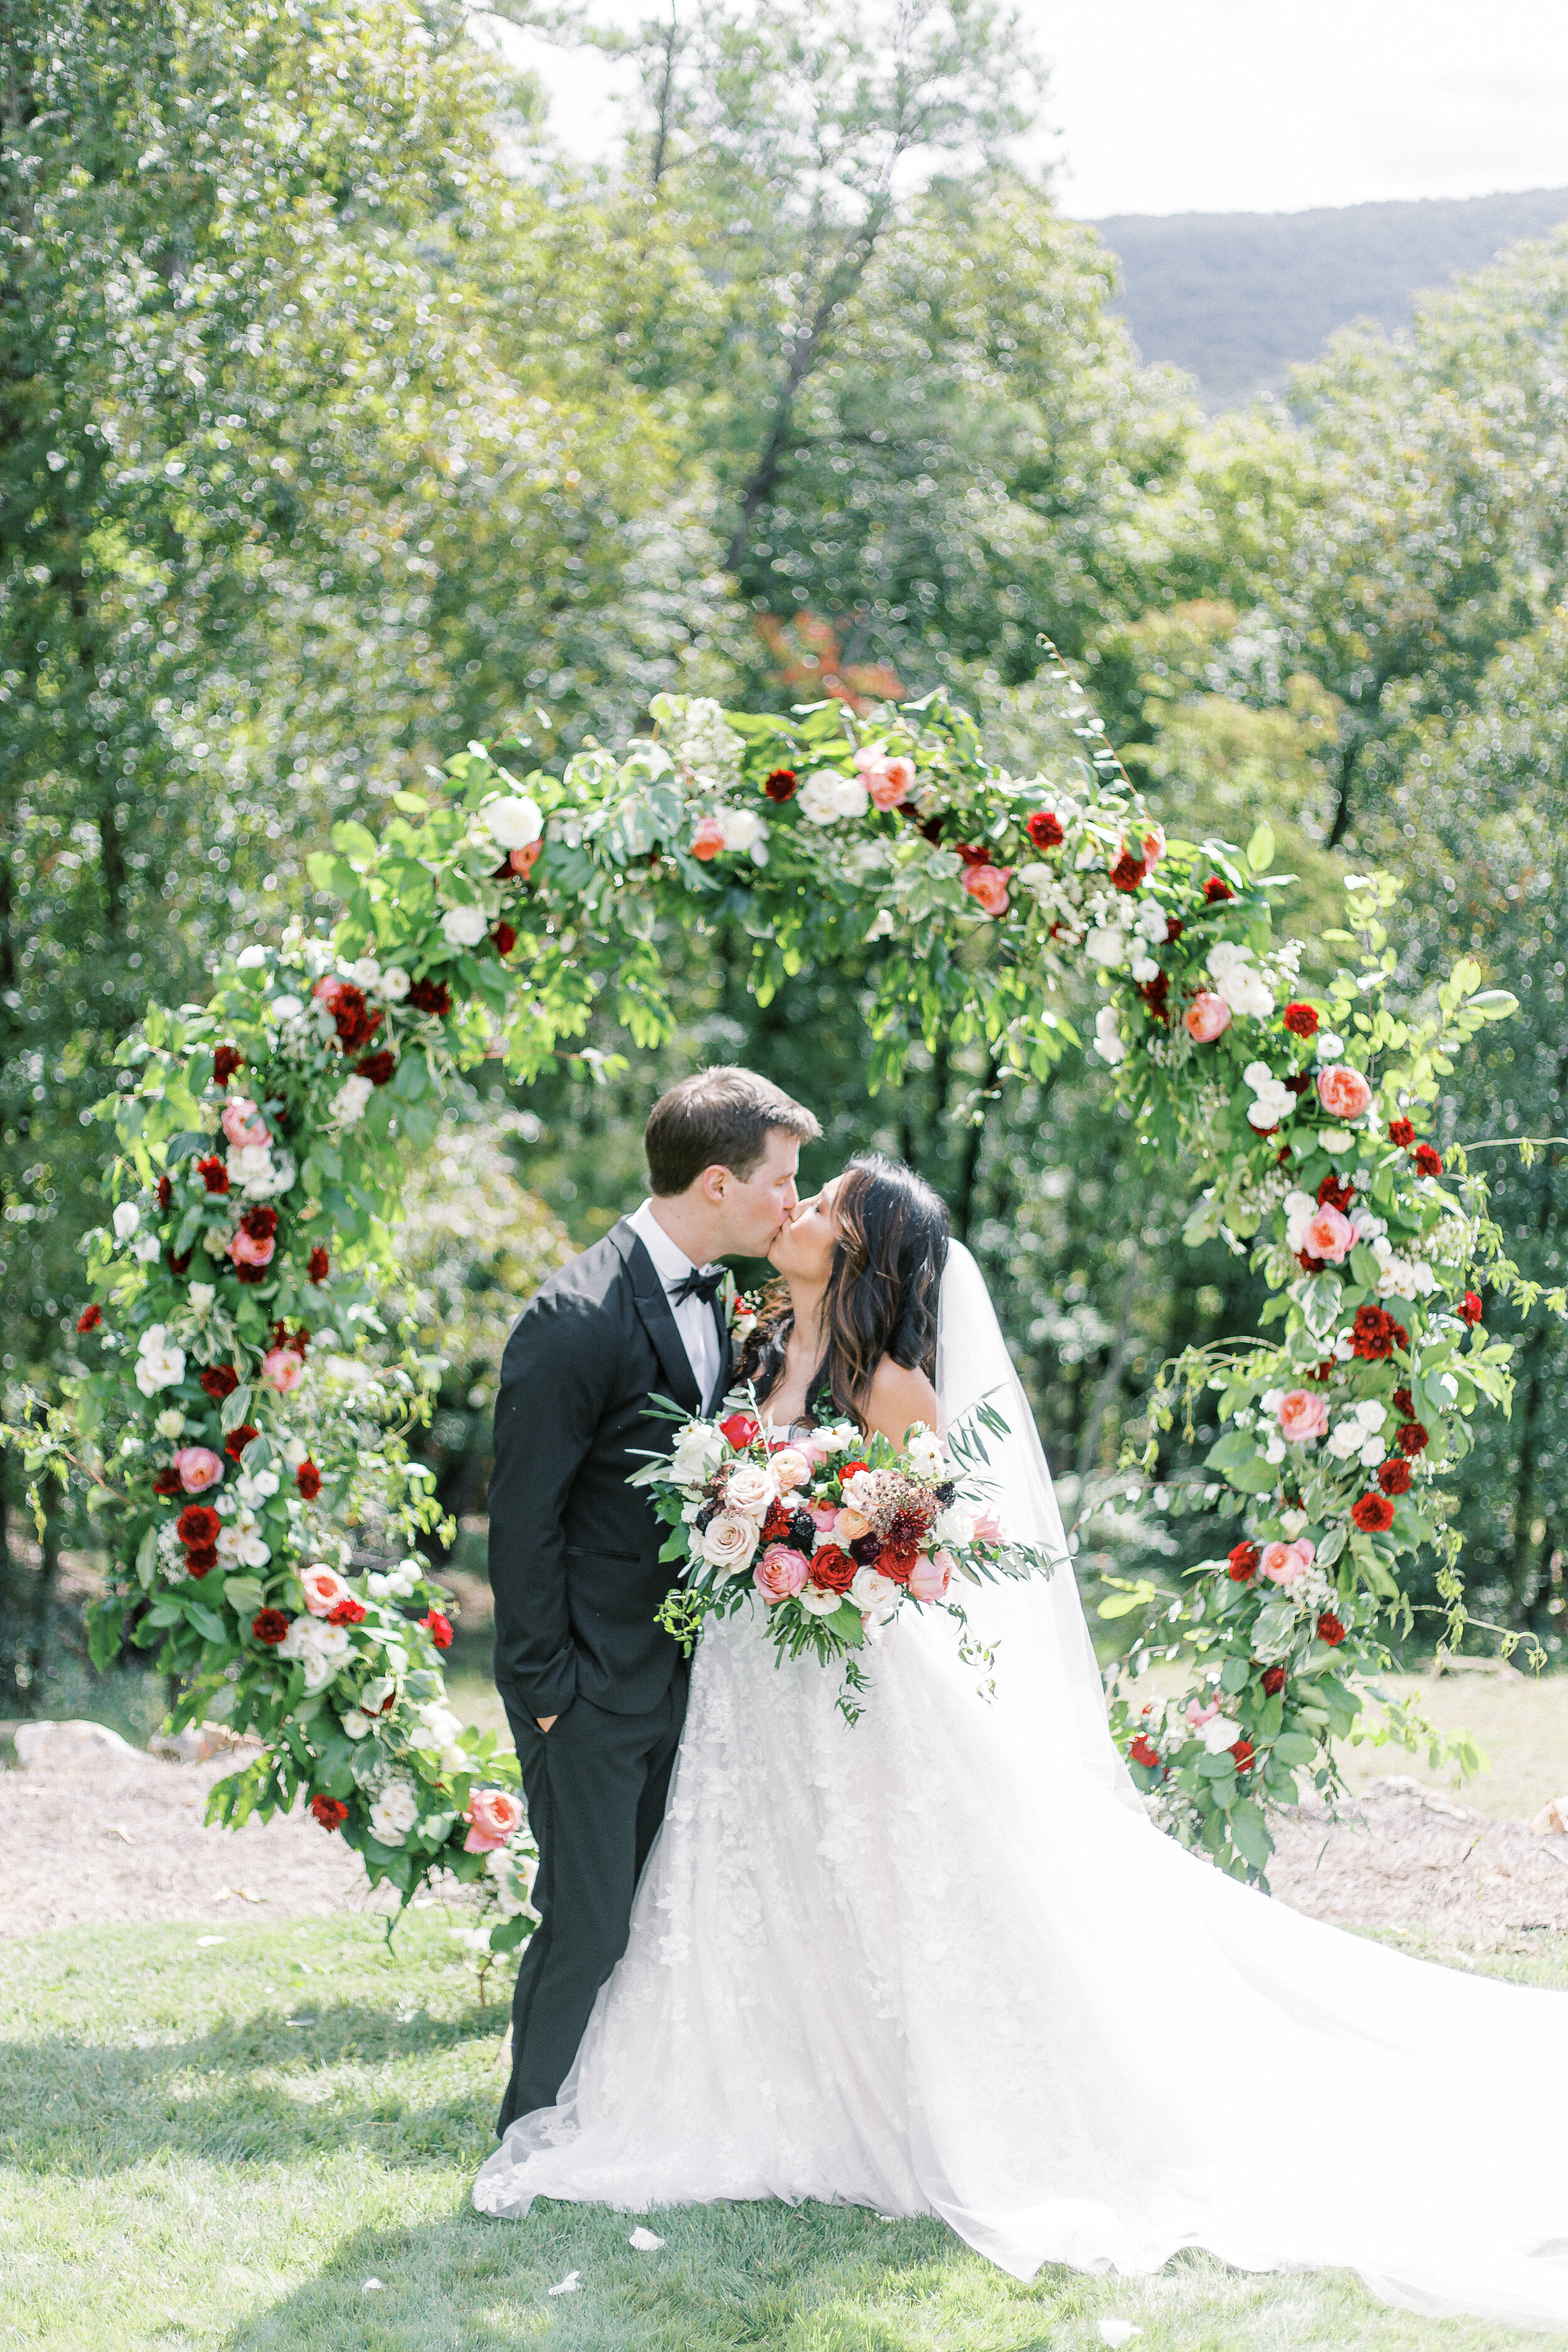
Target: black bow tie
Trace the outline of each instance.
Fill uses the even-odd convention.
[[[702,1270],[693,1270],[685,1276],[676,1286],[672,1295],[674,1303],[678,1305],[694,1297],[710,1305],[720,1293],[724,1278],[724,1270],[721,1266]]]

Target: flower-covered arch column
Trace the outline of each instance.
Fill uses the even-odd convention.
[[[668,1032],[659,930],[732,910],[750,936],[759,999],[811,966],[852,958],[868,987],[868,1087],[894,1077],[914,1040],[984,1036],[1003,1068],[1040,1073],[1079,1045],[1062,983],[1076,967],[1100,992],[1089,1048],[1125,1102],[1152,1164],[1199,1187],[1185,1234],[1248,1252],[1271,1291],[1261,1331],[1186,1360],[1176,1380],[1215,1391],[1222,1433],[1189,1500],[1213,1517],[1213,1543],[1165,1639],[1191,1668],[1182,1701],[1114,1712],[1134,1772],[1179,1831],[1230,1868],[1257,1874],[1270,1851],[1264,1805],[1332,1775],[1326,1743],[1350,1727],[1415,1549],[1447,1545],[1440,1470],[1465,1450],[1476,1405],[1507,1401],[1509,1349],[1484,1330],[1480,1290],[1512,1277],[1476,1184],[1451,1181],[1422,1131],[1454,1050],[1512,1003],[1462,963],[1419,1022],[1382,1005],[1393,962],[1379,919],[1393,886],[1352,879],[1342,968],[1321,993],[1301,988],[1298,946],[1275,935],[1273,842],[1167,841],[1150,821],[1073,682],[1058,670],[1058,729],[1040,772],[1016,776],[987,761],[973,722],[941,696],[856,717],[838,703],[773,717],[662,698],[650,736],[577,756],[561,776],[520,771],[472,745],[428,791],[396,793],[380,835],[347,822],[308,864],[343,908],[330,937],[296,927],[226,965],[206,1004],[150,1009],[123,1053],[110,1223],[89,1239],[79,1370],[64,1415],[16,1433],[36,1460],[88,1480],[111,1565],[91,1632],[100,1659],[129,1637],[184,1682],[182,1718],[219,1708],[265,1741],[263,1757],[217,1791],[226,1818],[306,1800],[406,1897],[436,1870],[489,1877],[509,1916],[498,1942],[521,1936],[528,1857],[512,1759],[451,1714],[439,1671],[450,1624],[416,1540],[438,1524],[429,1479],[404,1444],[426,1384],[382,1318],[403,1170],[432,1139],[453,1076],[489,1057],[525,1082],[581,1037],[601,1006],[643,1047]]]

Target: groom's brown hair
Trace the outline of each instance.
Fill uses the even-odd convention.
[[[685,1192],[709,1166],[723,1166],[742,1181],[753,1172],[764,1154],[769,1132],[779,1129],[805,1144],[820,1137],[820,1125],[813,1114],[763,1076],[736,1066],[717,1066],[697,1073],[668,1090],[654,1106],[644,1133],[651,1192],[661,1198]]]

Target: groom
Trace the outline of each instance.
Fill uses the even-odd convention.
[[[668,1424],[648,1414],[649,1393],[664,1393],[694,1415],[715,1410],[730,1381],[730,1353],[714,1257],[764,1255],[795,1205],[799,1146],[821,1133],[813,1114],[752,1071],[721,1066],[682,1081],[657,1102],[644,1135],[652,1198],[544,1283],[514,1326],[504,1354],[496,1412],[489,1549],[496,1624],[495,1675],[514,1737],[540,1864],[533,1898],[541,1921],[524,1950],[513,2002],[513,2071],[498,2126],[555,2101],[599,1990],[626,1946],[635,1885],[661,1819],[684,1715],[689,1674],[679,1646],[654,1621],[675,1574],[658,1559],[664,1531],[628,1475],[669,1442]]]

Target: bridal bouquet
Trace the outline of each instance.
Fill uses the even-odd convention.
[[[1008,1539],[984,1493],[983,1430],[1002,1436],[1007,1425],[988,1405],[943,1440],[917,1423],[900,1448],[845,1423],[787,1439],[768,1434],[749,1405],[715,1421],[692,1420],[658,1398],[653,1404],[682,1423],[670,1453],[652,1457],[629,1483],[651,1489],[655,1515],[671,1529],[659,1557],[684,1563],[682,1577],[660,1608],[658,1621],[690,1653],[706,1617],[731,1615],[754,1593],[763,1605],[779,1660],[812,1652],[823,1664],[841,1664],[845,1680],[840,1705],[852,1721],[858,1712],[849,1696],[866,1686],[857,1654],[904,1606],[936,1605],[964,1622],[953,1586],[1050,1571],[1048,1556]]]

